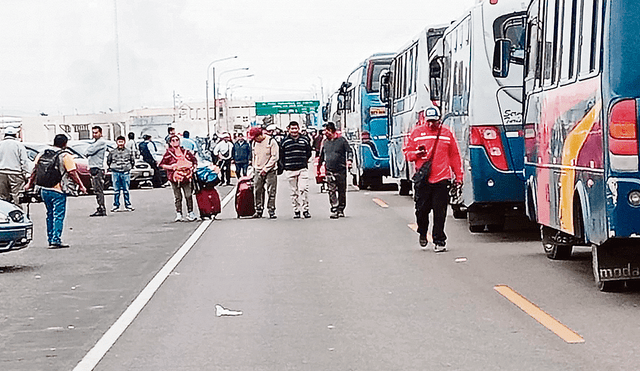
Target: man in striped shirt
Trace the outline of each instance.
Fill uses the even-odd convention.
[[[300,127],[297,121],[291,121],[288,126],[288,134],[285,136],[280,144],[280,161],[283,167],[285,176],[289,182],[290,192],[294,214],[294,219],[300,219],[302,214],[305,218],[312,218],[309,211],[308,192],[308,185],[309,181],[308,170],[308,162],[312,153],[312,147],[307,137],[300,134]]]

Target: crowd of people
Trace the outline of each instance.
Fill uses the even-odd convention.
[[[231,185],[233,164],[237,178],[249,176],[252,170],[254,210],[253,218],[262,218],[265,208],[270,219],[276,219],[277,176],[283,175],[288,182],[294,219],[311,218],[308,196],[309,184],[309,164],[314,152],[317,158],[316,173],[324,166],[332,220],[345,216],[348,170],[351,166],[353,154],[348,142],[338,131],[334,123],[328,121],[322,132],[308,133],[295,121],[290,121],[285,132],[273,127],[253,127],[247,132],[247,141],[243,133],[224,133],[201,149],[185,130],[180,137],[171,126],[165,139],[168,146],[161,161],[157,162],[150,147],[156,145],[148,134],[143,136],[144,141],[136,146],[134,133],[129,133],[128,140],[123,136],[116,137],[116,148],[109,150],[100,126],[92,127],[93,141],[86,151],[91,177],[92,190],[96,197],[97,209],[90,217],[103,217],[107,215],[104,193],[104,162],[111,171],[114,191],[112,213],[121,209],[120,194],[123,194],[124,211],[134,211],[129,190],[130,184],[130,172],[139,156],[154,169],[153,186],[163,186],[160,168],[164,171],[173,191],[176,216],[175,221],[194,221],[193,181],[198,162],[198,153],[207,150],[223,186]],[[20,193],[37,191],[46,207],[47,236],[50,249],[68,247],[61,239],[66,211],[67,197],[87,193],[78,173],[74,158],[67,149],[68,137],[63,134],[55,135],[52,149],[47,149],[38,154],[33,165],[29,161],[24,145],[18,139],[18,129],[6,128],[4,140],[0,142],[0,198],[20,206]],[[432,234],[435,252],[446,251],[446,237],[444,230],[449,189],[453,181],[460,183],[463,176],[460,155],[454,135],[447,127],[442,126],[438,109],[433,107],[425,110],[423,116],[410,135],[403,149],[406,159],[415,163],[414,196],[420,246],[425,250],[428,245],[429,214],[433,212]],[[183,216],[183,200],[188,211]]]

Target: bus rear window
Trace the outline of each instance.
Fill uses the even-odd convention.
[[[367,74],[367,84],[366,88],[368,93],[375,93],[379,92],[379,79],[380,73],[384,70],[389,68],[391,62],[387,62],[383,63],[373,63],[371,68]]]

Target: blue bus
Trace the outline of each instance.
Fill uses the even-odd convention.
[[[519,0],[507,0],[493,1],[480,1],[449,26],[430,57],[432,83],[431,90],[435,92],[440,105],[444,124],[450,127],[456,136],[463,161],[464,174],[461,203],[452,206],[456,218],[468,217],[468,227],[471,232],[502,231],[507,217],[520,216],[525,221],[523,172],[522,89],[526,4]],[[493,73],[493,57],[496,40],[510,40],[510,75],[497,77]]]
[[[370,187],[374,188],[382,185],[383,177],[389,175],[389,161],[387,131],[387,110],[384,104],[379,100],[379,79],[381,72],[388,69],[394,54],[390,53],[379,53],[371,56],[363,61],[357,68],[353,70],[337,92],[338,106],[338,123],[345,137],[351,145],[354,155],[354,161],[350,171],[353,177],[353,184],[363,189]]]
[[[526,211],[530,219],[540,224],[544,251],[549,259],[568,259],[574,246],[588,246],[592,247],[593,273],[597,287],[601,290],[617,290],[627,281],[640,279],[640,178],[639,156],[640,54],[638,27],[640,23],[640,3],[636,0],[532,0],[527,15],[523,114],[525,189]],[[509,69],[512,40],[499,40],[494,59],[494,74],[501,76],[512,75]]]

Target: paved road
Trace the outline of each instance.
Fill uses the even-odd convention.
[[[449,252],[441,254],[419,251],[416,234],[407,226],[414,221],[411,199],[388,192],[348,192],[347,218],[330,221],[326,197],[313,186],[311,194],[312,220],[292,220],[285,182],[279,182],[278,220],[236,220],[231,203],[214,221],[98,365],[95,370],[568,370],[635,370],[639,362],[637,320],[640,292],[600,293],[594,288],[588,250],[578,250],[571,261],[557,262],[546,260],[535,232],[512,229],[498,234],[469,234],[465,222],[448,218]],[[119,237],[132,244],[125,249],[97,244],[82,257],[67,249],[74,270],[66,280],[62,270],[71,268],[57,254],[55,263],[43,259],[37,243],[26,252],[42,259],[36,264],[27,264],[27,253],[4,254],[21,268],[0,275],[4,293],[5,282],[11,285],[10,292],[36,290],[48,273],[57,278],[45,286],[58,286],[49,293],[33,292],[27,304],[0,304],[2,309],[14,312],[15,305],[27,309],[43,298],[55,315],[38,316],[32,308],[9,318],[2,316],[0,338],[4,346],[16,350],[15,339],[24,351],[2,350],[0,368],[14,370],[71,370],[167,259],[186,239],[198,223],[170,223],[171,209],[164,204],[165,214],[149,212],[158,221],[142,220],[143,212],[108,217],[132,232],[152,224],[155,231]],[[497,292],[495,286],[506,284],[584,339],[577,343],[568,343]],[[159,200],[171,196],[167,190],[140,191],[138,195]],[[243,315],[216,317],[216,304]],[[82,285],[85,269],[94,286]],[[372,198],[382,198],[390,207],[382,208]],[[87,214],[93,204],[80,199]],[[80,283],[75,290],[68,285],[75,280]],[[155,241],[150,235],[159,235],[168,237]],[[67,344],[52,351],[53,344]]]

